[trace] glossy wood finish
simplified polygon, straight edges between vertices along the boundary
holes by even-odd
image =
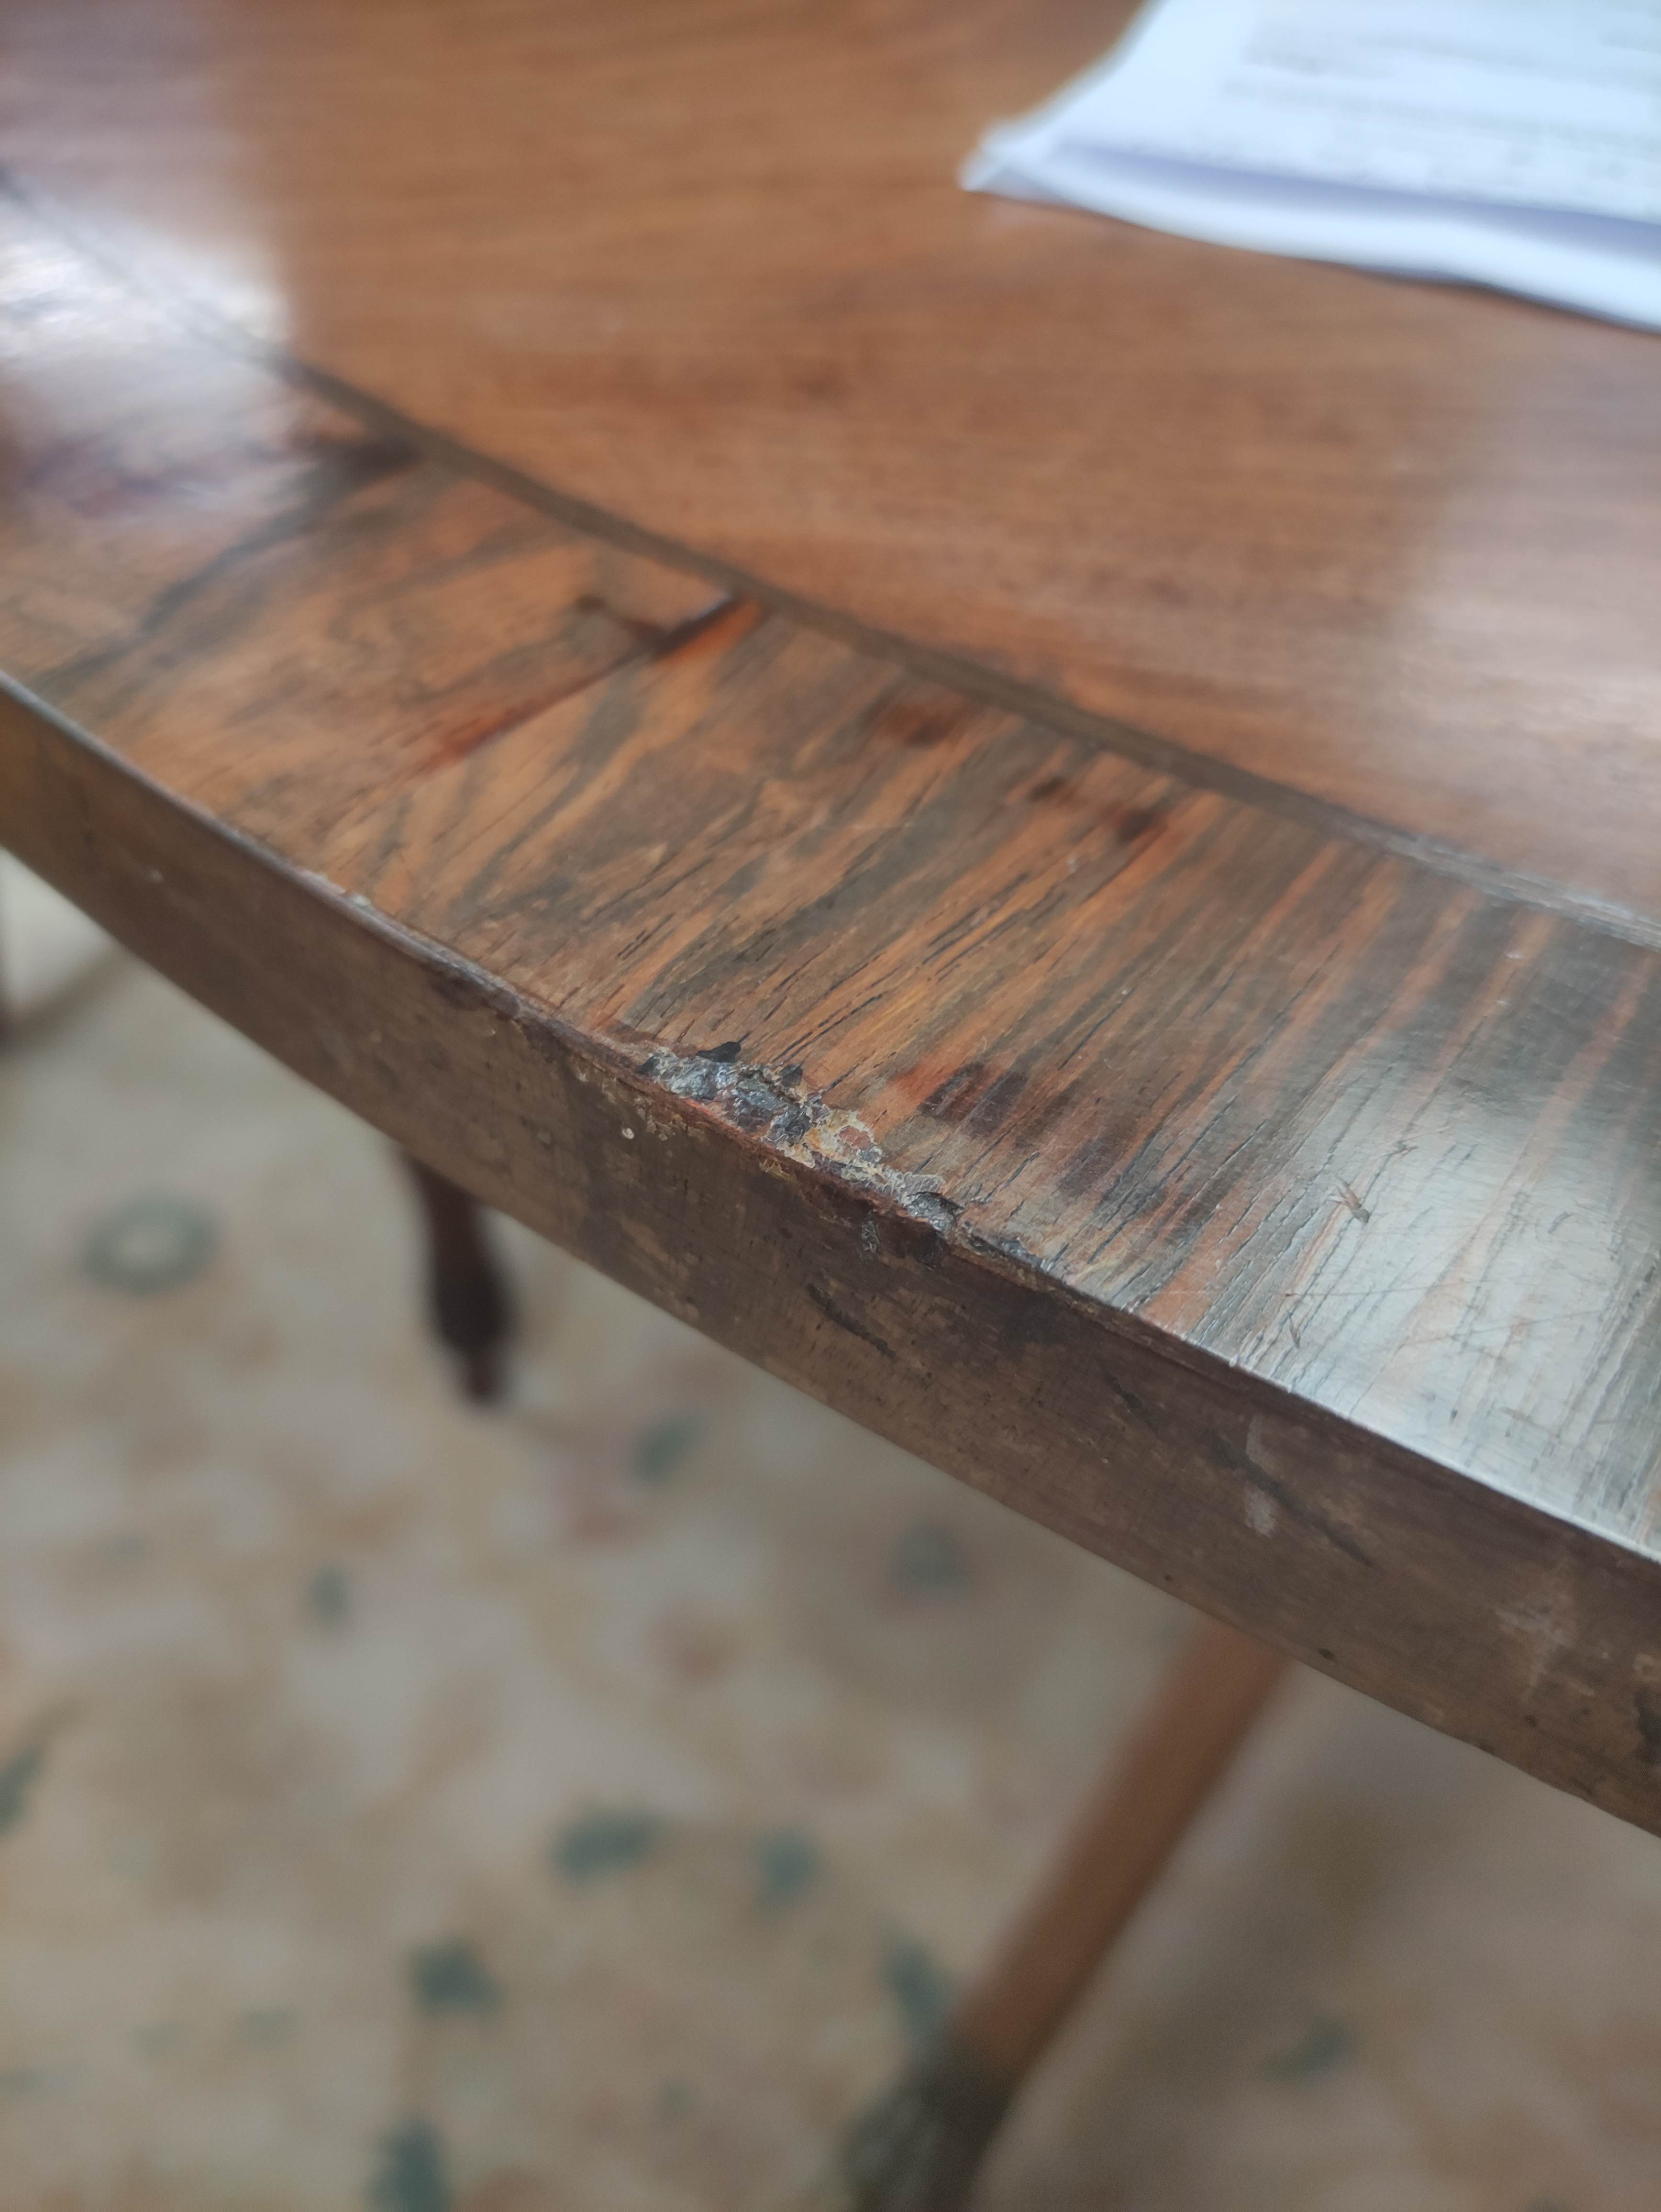
[[[0,837],[169,974],[441,1171],[776,1370],[1223,1620],[1660,1830],[1661,956],[1646,946],[1129,757],[1078,725],[1019,715],[559,519],[551,503],[195,334],[15,207],[5,219],[9,461],[0,519],[0,662],[23,684],[0,720]]]
[[[965,196],[952,174],[987,121],[1043,95],[1109,41],[1123,6],[1074,0],[636,0],[636,3],[304,0],[12,0],[0,105],[10,157],[170,282],[408,410],[582,497],[869,624],[1202,754],[1229,776],[1256,775],[1651,918],[1661,915],[1661,343],[1523,303],[1169,240],[1103,220]]]

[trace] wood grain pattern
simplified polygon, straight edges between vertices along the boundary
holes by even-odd
[[[9,264],[4,500],[0,547],[9,579],[0,659],[65,699],[95,728],[119,716],[131,758],[176,761],[190,738],[179,726],[173,685],[190,669],[198,708],[192,789],[204,805],[234,799],[256,832],[289,823],[301,838],[321,830],[353,797],[385,792],[458,757],[704,617],[723,598],[718,589],[576,533],[283,386],[265,371],[175,331],[153,304],[93,279],[79,258],[12,208],[0,215]],[[240,641],[232,681],[209,692],[217,642],[230,633]],[[327,653],[295,653],[295,617],[327,638]],[[113,390],[111,371],[127,348],[139,373],[125,390]],[[349,701],[352,743],[330,742],[330,724]]]
[[[1654,919],[1661,915],[1661,375],[1657,340],[1512,301],[1170,240],[1099,219],[969,197],[954,168],[989,118],[1019,110],[1104,47],[1125,9],[1075,0],[849,0],[807,8],[750,0],[334,3],[334,0],[13,0],[0,111],[12,158],[193,295],[494,454],[782,587],[1246,771]]]
[[[586,539],[457,465],[196,338],[15,210],[5,224],[9,451],[0,523],[0,663],[32,691],[0,707],[0,837],[168,974],[433,1165],[774,1370],[1235,1626],[1660,1831],[1661,955],[1115,753],[1094,733],[1007,713],[689,575]]]

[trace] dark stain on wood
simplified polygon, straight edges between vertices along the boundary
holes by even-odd
[[[1340,1186],[1340,1194],[1346,1206],[1354,1218],[1365,1224],[1372,1219],[1371,1209],[1365,1205],[1349,1184],[1346,1183]]]
[[[948,744],[962,734],[974,715],[972,706],[958,695],[920,693],[910,686],[881,702],[868,714],[867,724],[871,736],[914,750],[929,750]]]
[[[1159,829],[1163,819],[1158,808],[1117,804],[1093,805],[1076,779],[1054,773],[1041,778],[1026,791],[1026,799],[1033,804],[1053,805],[1083,811],[1082,818],[1104,830],[1122,844],[1130,847]]]

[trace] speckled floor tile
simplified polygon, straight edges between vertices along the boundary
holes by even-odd
[[[0,2212],[774,2212],[818,2166],[843,2120],[894,2071],[985,1942],[1184,1624],[1169,1603],[734,1361],[517,1231],[502,1232],[526,1312],[513,1401],[493,1414],[465,1407],[417,1322],[412,1218],[380,1141],[150,977],[130,968],[9,1044],[0,1072]],[[980,2192],[983,2212],[1648,2212],[1661,2203],[1661,1845],[1330,1686],[1305,1677],[1286,1697],[1014,2118]]]

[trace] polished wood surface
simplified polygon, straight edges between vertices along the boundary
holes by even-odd
[[[754,1358],[1216,1616],[1634,1819],[1661,1830],[1661,954],[1624,936],[1132,757],[1065,718],[1024,716],[636,550],[623,526],[576,528],[559,500],[193,329],[14,202],[3,219],[8,457],[0,519],[0,663],[18,684],[0,720],[0,838],[187,988],[435,1167]]]
[[[137,260],[230,317],[541,478],[851,617],[1200,754],[1226,777],[1257,776],[1654,921],[1661,913],[1661,341],[1517,301],[1175,241],[1096,218],[964,195],[953,171],[989,119],[1030,104],[1105,46],[1125,10],[1116,0],[864,0],[797,7],[767,0],[489,1],[324,0],[11,0],[0,100],[9,158]]]

